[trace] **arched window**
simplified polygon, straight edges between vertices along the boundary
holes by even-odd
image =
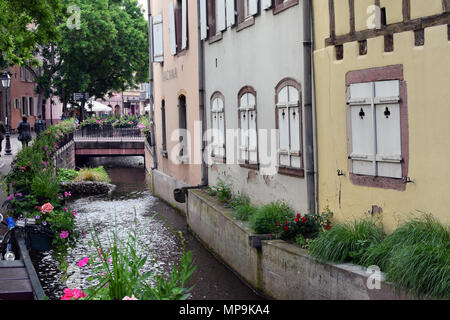
[[[224,97],[221,93],[217,92],[212,95],[210,102],[211,113],[212,145],[211,156],[216,160],[225,162],[226,155],[225,152],[226,148],[225,141],[225,116],[224,101]]]
[[[162,100],[161,105],[161,116],[162,122],[161,120],[162,139],[162,148],[161,152],[164,157],[167,157],[167,143],[166,124],[166,119],[165,104],[165,100]]]
[[[178,103],[179,125],[179,131],[180,129],[179,137],[179,141],[182,146],[181,150],[180,148],[179,156],[186,156],[188,155],[187,148],[188,144],[187,143],[187,117],[186,98],[184,95],[180,95],[178,99]]]
[[[239,91],[238,96],[238,110],[240,134],[239,145],[239,157],[241,166],[257,169],[258,163],[258,151],[257,128],[256,92],[252,87],[246,86]]]
[[[289,77],[280,81],[276,88],[276,127],[279,131],[278,138],[278,173],[296,176],[304,176],[303,167],[302,142],[302,121],[301,98],[301,87],[299,83]]]

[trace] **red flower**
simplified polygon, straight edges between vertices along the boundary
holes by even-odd
[[[295,222],[299,223],[297,222],[299,222],[299,218],[297,216],[295,219]]]
[[[289,226],[286,225],[285,228],[286,231],[289,230]]]
[[[304,224],[307,220],[306,217],[302,217],[302,221]]]
[[[277,224],[280,228],[281,223],[279,222]]]
[[[300,217],[301,216],[300,213],[297,213],[296,217],[297,221]]]
[[[327,230],[331,229],[331,225],[329,224],[327,224],[325,229]]]
[[[285,224],[288,225],[288,221],[286,219]]]

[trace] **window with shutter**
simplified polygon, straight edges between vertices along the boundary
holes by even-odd
[[[188,14],[187,0],[182,0],[182,37],[181,50],[183,50],[187,49],[188,43],[188,25],[187,12]]]
[[[162,14],[160,14],[153,17],[153,62],[163,62],[164,60],[164,56],[163,35],[163,18]]]
[[[293,79],[287,78],[279,83],[276,88],[276,126],[278,130],[278,173],[285,174],[296,176],[303,176],[302,140],[302,135],[301,98],[300,85]]]
[[[254,17],[258,12],[258,0],[244,0],[240,1],[237,1],[237,23],[238,21],[237,31],[239,31],[250,26],[254,24],[255,19]]]
[[[208,22],[207,17],[208,17],[207,4],[207,0],[200,0],[200,36],[201,40],[205,40],[207,37],[208,26]]]
[[[400,80],[387,80],[385,81],[375,81],[363,83],[353,83],[349,85],[347,101],[349,110],[350,132],[349,157],[352,165],[351,169],[353,174],[380,177],[401,179],[403,171],[402,165],[403,161],[400,95]]]
[[[216,32],[218,32],[222,31],[226,29],[226,7],[225,0],[216,0],[215,6],[216,24]]]
[[[212,97],[210,102],[211,106],[212,141],[211,142],[212,149],[211,150],[211,155],[214,159],[218,161],[225,162],[226,155],[225,140],[225,127],[224,98],[222,94],[217,91]]]
[[[298,4],[299,2],[299,0],[272,0],[273,2],[273,14],[276,14],[289,8]],[[272,1],[268,0],[261,0],[264,2],[269,3]],[[263,2],[263,7],[265,10],[264,5],[265,5]]]
[[[234,24],[235,26],[235,0],[226,0],[226,17],[227,27],[232,27]]]
[[[30,97],[28,99],[28,114],[29,116],[33,115],[33,111],[34,107],[33,99],[34,98]]]
[[[169,5],[169,26],[170,40],[171,54],[174,55],[177,53],[177,40],[176,33],[175,16],[175,12],[174,5],[172,1],[170,1],[168,7]]]
[[[240,152],[240,160],[241,166],[248,167],[254,169],[258,169],[258,151],[257,128],[256,96],[256,92],[251,86],[246,86],[239,91],[238,98],[239,103],[238,108],[240,135],[240,144],[239,148]]]

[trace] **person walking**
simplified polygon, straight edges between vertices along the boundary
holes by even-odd
[[[4,123],[1,120],[0,123],[0,154],[2,150],[2,144],[6,131]],[[1,157],[1,153],[0,155]]]
[[[29,123],[27,121],[27,117],[22,117],[22,121],[20,122],[18,127],[17,129],[19,134],[18,139],[18,140],[22,142],[22,148],[28,147],[28,144],[32,137],[31,136],[31,127]]]
[[[41,132],[46,130],[46,121],[44,120],[42,120],[42,115],[40,115],[39,114],[38,119],[35,123],[35,129],[36,135],[39,135]]]

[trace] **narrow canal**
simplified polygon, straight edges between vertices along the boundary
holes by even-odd
[[[112,184],[117,186],[110,196],[95,196],[73,200],[69,205],[78,212],[77,225],[80,231],[95,227],[102,243],[108,243],[108,239],[111,235],[111,230],[116,227],[119,236],[126,235],[133,226],[134,217],[138,220],[139,238],[152,253],[151,258],[145,266],[145,271],[161,272],[168,274],[181,257],[182,249],[181,241],[176,233],[181,230],[185,241],[186,249],[192,251],[193,261],[197,268],[191,281],[190,285],[195,285],[190,299],[201,300],[253,300],[261,298],[249,288],[230,270],[220,262],[188,231],[185,217],[153,195],[149,189],[142,157],[119,157],[115,158],[90,158],[85,166],[96,166],[103,165],[110,176]],[[51,251],[43,253],[32,252],[31,256],[45,293],[51,300],[60,299],[66,287],[85,289],[89,287],[87,279],[91,274],[89,265],[79,268],[77,262],[94,252],[89,243],[91,238],[89,234],[80,239],[75,247],[69,250],[66,260],[68,264],[66,275],[61,273]]]

